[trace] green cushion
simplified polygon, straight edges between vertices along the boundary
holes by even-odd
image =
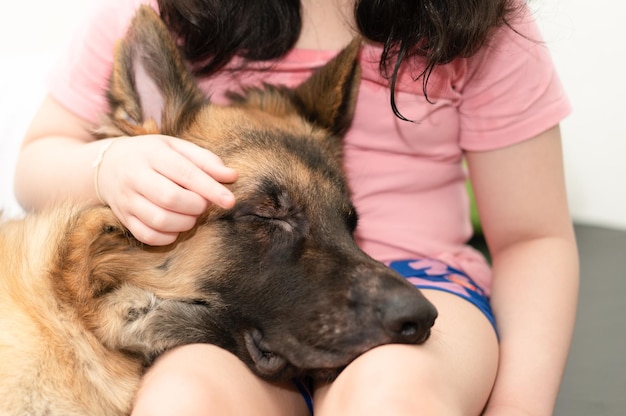
[[[482,234],[482,229],[478,212],[475,201],[473,190],[469,179],[466,183],[469,198],[470,206],[470,217],[473,228],[475,234]]]

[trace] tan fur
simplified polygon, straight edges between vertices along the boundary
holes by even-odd
[[[67,237],[73,237],[69,231],[75,218],[72,209],[60,209],[45,214],[3,224],[0,229],[0,381],[0,415],[44,415],[49,413],[70,415],[103,414],[126,414],[137,384],[140,364],[104,347],[95,337],[85,332],[76,311],[59,302],[54,295],[56,281],[45,278],[58,258],[57,249]],[[59,403],[59,408],[49,408],[51,402]],[[82,402],[83,406],[77,408],[75,402]],[[79,251],[76,256],[85,255]],[[24,394],[30,394],[25,401]],[[93,409],[102,409],[95,413]]]
[[[4,223],[0,227],[0,398],[0,415],[121,415],[130,413],[130,405],[144,367],[142,357],[124,352],[133,342],[137,351],[145,348],[165,350],[169,345],[159,345],[151,334],[145,334],[145,321],[151,319],[150,311],[157,311],[173,299],[198,299],[195,276],[217,259],[209,257],[203,247],[211,244],[211,231],[201,230],[184,237],[172,248],[144,247],[129,236],[108,208],[101,207],[80,209],[65,207],[42,214],[28,216],[24,219]],[[127,316],[134,311],[142,311],[134,323],[128,325]],[[105,296],[100,293],[109,289],[107,285],[117,285],[116,289]],[[208,296],[203,301],[214,302],[219,308],[219,299]],[[168,268],[158,268],[166,261],[172,262]]]

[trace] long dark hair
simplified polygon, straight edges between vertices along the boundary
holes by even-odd
[[[461,57],[468,57],[476,52],[486,43],[492,30],[507,23],[513,14],[524,2],[517,0],[355,0],[354,13],[357,28],[364,37],[383,46],[380,62],[380,74],[389,79],[391,88],[391,105],[395,114],[404,119],[396,108],[394,96],[396,78],[401,63],[412,56],[423,56],[427,62],[420,75],[425,95],[429,76],[435,67]],[[281,57],[293,47],[301,31],[300,0],[158,0],[161,15],[180,40],[182,50],[186,58],[193,63],[197,76],[209,75],[219,70],[236,55],[250,61],[261,61]]]

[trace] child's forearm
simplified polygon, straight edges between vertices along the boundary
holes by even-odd
[[[68,200],[81,203],[97,202],[94,185],[94,169],[93,164],[105,142],[95,142],[87,143],[78,139],[66,137],[47,137],[31,142],[22,149],[18,159],[15,178],[15,193],[18,200],[23,207],[28,210],[36,210],[51,204]]]
[[[541,238],[517,243],[494,255],[494,282],[492,301],[501,337],[500,363],[496,382],[485,415],[494,416],[511,415],[552,415],[570,345],[574,324],[578,290],[578,259],[574,238],[567,236]]]

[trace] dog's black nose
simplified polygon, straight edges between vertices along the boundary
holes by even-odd
[[[385,330],[392,339],[392,342],[409,344],[422,343],[428,338],[431,328],[434,324],[437,314],[435,307],[427,300],[423,297],[412,294],[403,294],[394,296],[386,301],[382,313],[382,323]]]

